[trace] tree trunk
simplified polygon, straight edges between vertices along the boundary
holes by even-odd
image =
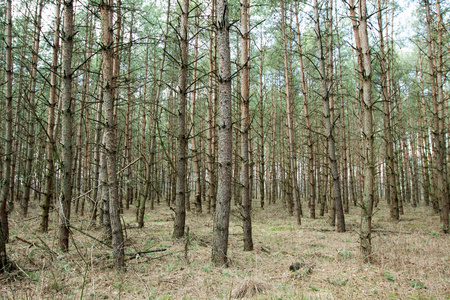
[[[321,39],[319,19],[319,9],[317,0],[314,0],[315,22],[315,30],[316,34],[320,68],[321,84],[321,94],[322,100],[327,142],[328,148],[328,155],[331,168],[331,172],[333,183],[333,200],[331,202],[335,209],[338,221],[337,226],[338,232],[345,232],[345,222],[342,204],[339,172],[336,154],[335,143],[335,139],[333,131],[333,127],[331,117],[329,93],[331,89],[331,83],[329,83],[327,88],[327,83],[325,67],[325,59],[324,57]],[[332,216],[332,225],[334,222],[334,216]],[[329,74],[328,77],[333,75]]]
[[[7,203],[9,196],[10,188],[11,168],[12,146],[13,141],[12,132],[12,115],[13,93],[13,72],[12,49],[12,0],[7,0],[6,5],[6,28],[5,32],[6,52],[6,112],[6,125],[5,140],[6,144],[3,167],[4,167],[3,175],[3,181],[1,189],[0,208],[0,274],[9,270],[9,264],[6,249],[6,244],[9,238]]]
[[[390,205],[390,215],[391,221],[398,221],[399,217],[398,196],[397,191],[396,176],[394,158],[393,146],[392,129],[390,125],[391,121],[390,107],[389,103],[391,100],[391,95],[389,85],[390,84],[387,77],[388,67],[386,60],[385,46],[384,43],[383,28],[381,6],[381,0],[377,0],[377,17],[379,30],[380,50],[379,48],[380,55],[381,77],[381,90],[383,103],[384,123],[384,136],[385,144],[386,166],[387,170],[386,170],[388,182],[387,193],[387,200]]]
[[[35,120],[36,106],[35,100],[37,77],[37,65],[39,54],[39,49],[41,29],[42,12],[44,5],[44,1],[40,0],[37,5],[36,12],[36,19],[33,44],[32,49],[30,80],[30,84],[28,100],[29,109],[28,114],[28,120],[29,124],[28,131],[28,143],[25,173],[25,181],[23,186],[22,211],[24,216],[27,216],[28,212],[28,205],[30,200],[30,196],[32,181],[32,169],[35,151]]]
[[[312,136],[312,130],[310,117],[309,112],[309,105],[308,96],[306,88],[306,81],[303,60],[303,56],[301,38],[299,23],[298,12],[298,0],[296,0],[295,7],[296,24],[298,44],[299,59],[302,84],[303,105],[304,109],[306,126],[306,131],[308,151],[308,175],[309,189],[310,193],[308,202],[310,211],[310,218],[315,219],[316,186],[314,170],[314,156]]]
[[[373,117],[372,94],[372,78],[371,59],[370,52],[367,28],[367,24],[368,18],[367,13],[366,0],[360,0],[359,35],[361,43],[361,47],[358,51],[361,59],[362,64],[359,69],[363,71],[360,74],[363,83],[362,88],[362,120],[363,142],[363,149],[362,158],[364,166],[364,173],[363,194],[361,204],[361,218],[360,241],[361,253],[364,261],[369,261],[372,253],[371,236],[372,231],[371,226],[373,206],[374,190],[374,174],[375,170],[374,151]]]
[[[301,214],[300,201],[297,194],[296,188],[297,182],[295,149],[294,142],[293,115],[293,107],[292,98],[290,94],[289,81],[288,63],[287,42],[286,30],[285,15],[284,1],[280,0],[281,12],[281,20],[283,40],[284,62],[284,75],[285,85],[286,101],[287,127],[289,142],[289,161],[290,173],[288,177],[290,180],[289,184],[291,185],[292,195],[292,199],[296,207],[296,216],[297,224],[301,226]]]
[[[60,41],[59,35],[60,37],[61,1],[57,0],[55,7],[55,25],[53,43],[52,64],[51,66],[52,70],[50,80],[50,85],[49,102],[47,124],[47,137],[48,141],[46,147],[46,172],[45,183],[44,200],[41,206],[41,213],[40,232],[47,232],[48,230],[49,213],[50,205],[54,195],[55,169],[54,155],[56,148],[54,132],[55,120],[55,110],[57,95],[58,56]]]
[[[195,192],[194,201],[196,208],[197,213],[202,213],[202,202],[201,179],[201,170],[200,166],[201,156],[201,151],[199,151],[199,142],[195,130],[196,126],[195,115],[196,109],[197,87],[197,77],[198,55],[198,43],[199,25],[200,15],[198,7],[196,8],[195,25],[195,32],[194,53],[193,76],[192,80],[193,82],[193,86],[191,108],[191,121],[193,130],[192,145],[192,153],[194,166],[195,180]]]
[[[243,221],[243,229],[244,251],[253,251],[252,230],[251,222],[250,201],[251,196],[249,189],[249,141],[250,119],[249,112],[250,72],[249,59],[250,61],[249,48],[249,43],[250,39],[248,10],[249,4],[247,0],[241,0],[240,10],[241,30],[241,84],[241,101],[242,105],[241,130],[241,158],[242,162],[241,173],[241,186],[242,184],[241,195],[242,207],[241,214]]]
[[[180,48],[181,52],[180,59],[180,72],[178,80],[178,96],[179,100],[178,107],[178,127],[177,150],[177,174],[176,193],[175,218],[173,236],[175,238],[180,238],[184,236],[185,222],[186,215],[185,198],[187,158],[186,157],[187,140],[186,129],[186,114],[187,92],[188,58],[188,24],[189,0],[183,0],[181,7],[181,16],[180,25],[181,29],[180,34]]]
[[[60,247],[63,252],[69,251],[69,234],[70,214],[72,198],[72,176],[73,148],[72,142],[73,136],[73,115],[72,92],[72,78],[73,74],[72,67],[73,35],[73,21],[74,17],[73,4],[73,0],[64,0],[62,47],[62,71],[63,75],[62,96],[62,161],[61,192],[60,226]]]
[[[103,106],[105,118],[105,159],[107,164],[107,168],[109,195],[109,208],[112,236],[113,256],[117,270],[123,270],[125,266],[124,257],[124,243],[122,227],[120,220],[117,177],[116,148],[116,124],[114,116],[114,106],[113,99],[114,87],[112,86],[113,64],[113,50],[110,46],[113,44],[112,9],[112,0],[105,0],[101,2],[100,10],[101,14],[102,36],[102,55],[103,59],[102,68],[102,74],[103,80],[102,84],[104,91],[104,102]]]
[[[438,178],[438,189],[441,212],[440,216],[442,225],[442,229],[445,234],[450,233],[449,206],[449,199],[447,177],[447,166],[446,143],[446,130],[445,117],[444,104],[446,100],[444,97],[444,77],[443,50],[442,52],[443,42],[442,40],[443,36],[444,28],[440,6],[440,0],[436,0],[437,32],[437,56],[436,65],[437,95],[435,107],[435,124],[436,126],[434,131],[437,149],[437,157],[436,162]]]
[[[231,92],[231,72],[228,15],[228,0],[218,0],[217,5],[217,24],[219,68],[218,72],[219,88],[219,143],[218,147],[219,155],[218,159],[219,175],[216,211],[214,219],[212,254],[212,262],[217,266],[228,265],[227,253],[228,245],[229,220],[231,196],[231,181],[232,175],[231,171],[232,157],[232,143]]]

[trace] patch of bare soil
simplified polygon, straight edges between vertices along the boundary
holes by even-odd
[[[326,216],[315,220],[304,218],[301,226],[297,226],[294,217],[288,215],[281,203],[262,210],[258,208],[255,201],[253,212],[253,225],[254,251],[243,252],[242,229],[238,213],[233,213],[230,220],[229,267],[216,268],[210,263],[211,249],[212,217],[206,214],[188,213],[187,222],[190,234],[186,252],[186,239],[172,240],[173,223],[170,210],[164,205],[157,206],[156,211],[148,211],[143,229],[136,228],[133,208],[123,215],[126,226],[126,252],[133,255],[128,256],[126,273],[119,273],[114,270],[110,249],[85,234],[101,239],[101,227],[90,227],[87,217],[73,217],[72,224],[84,233],[73,229],[69,253],[61,253],[58,248],[58,216],[53,212],[51,230],[46,234],[37,232],[38,218],[30,218],[25,220],[16,213],[10,215],[11,241],[8,245],[8,254],[16,266],[12,273],[0,275],[0,298],[7,299],[263,299],[450,299],[450,238],[441,233],[438,216],[432,214],[429,208],[407,208],[399,223],[388,222],[389,213],[387,207],[381,207],[373,219],[373,255],[371,264],[363,263],[359,255],[359,208],[352,208],[351,214],[346,215],[347,233],[338,233],[328,225]]]

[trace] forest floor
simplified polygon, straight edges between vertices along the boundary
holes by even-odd
[[[217,268],[211,264],[212,217],[206,214],[187,213],[187,224],[190,229],[188,251],[184,251],[186,239],[176,241],[171,238],[173,226],[172,212],[162,204],[153,211],[147,211],[144,229],[137,229],[134,220],[135,208],[125,212],[126,236],[126,252],[166,249],[162,252],[143,254],[127,260],[127,270],[123,273],[116,272],[112,265],[111,250],[86,235],[73,229],[69,253],[61,253],[58,248],[58,216],[53,212],[51,228],[48,234],[37,233],[39,218],[24,219],[16,211],[10,215],[10,242],[7,246],[8,255],[18,267],[12,273],[0,275],[0,299],[370,299],[450,299],[450,238],[440,232],[439,217],[431,213],[431,209],[423,207],[415,208],[407,207],[399,223],[388,222],[389,210],[383,206],[376,211],[373,220],[373,254],[372,263],[363,263],[359,255],[359,208],[351,207],[351,213],[346,216],[347,233],[339,233],[329,226],[325,216],[316,219],[302,218],[302,226],[297,226],[295,218],[288,215],[281,203],[261,210],[255,201],[252,215],[254,251],[243,252],[242,231],[238,210],[233,208],[230,220],[229,252],[230,266]],[[101,228],[88,228],[88,218],[72,215],[72,225],[96,237],[101,237]],[[289,270],[290,264],[300,262],[300,269],[294,272]],[[38,213],[36,206],[30,214]]]

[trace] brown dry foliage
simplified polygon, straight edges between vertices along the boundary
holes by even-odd
[[[387,220],[389,212],[384,206],[374,215],[373,251],[372,264],[364,264],[359,257],[359,208],[352,208],[351,215],[346,215],[347,233],[338,233],[327,225],[327,218],[309,219],[304,217],[302,226],[297,226],[293,216],[289,216],[281,204],[260,210],[255,203],[253,211],[253,228],[255,251],[243,252],[241,221],[235,212],[231,217],[229,249],[230,268],[216,268],[210,263],[211,251],[212,217],[208,215],[188,213],[187,224],[190,228],[189,261],[185,261],[184,240],[174,241],[171,237],[173,223],[170,210],[164,205],[157,206],[156,210],[147,212],[145,229],[129,228],[134,226],[134,208],[126,212],[124,218],[128,228],[126,232],[126,253],[163,248],[167,251],[136,256],[127,262],[127,272],[118,274],[114,269],[110,249],[77,231],[73,231],[70,251],[64,254],[58,250],[58,239],[57,214],[53,213],[50,233],[46,234],[37,233],[38,218],[23,219],[15,211],[10,218],[11,241],[8,245],[9,256],[18,267],[13,273],[0,275],[0,299],[222,299],[387,299],[450,299],[450,238],[440,233],[439,217],[431,214],[431,209],[423,207],[417,208],[406,207],[406,212],[399,223],[392,223]],[[88,228],[88,218],[73,216],[72,224],[97,237],[102,236],[100,227]],[[295,272],[289,271],[289,266],[295,262],[301,262],[302,268]]]

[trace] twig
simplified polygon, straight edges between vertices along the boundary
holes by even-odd
[[[100,240],[85,232],[77,228],[72,225],[69,224],[68,226],[71,228],[72,228],[85,235],[93,239],[103,245],[108,247],[108,248],[112,249],[114,248],[110,245]]]
[[[16,235],[16,239],[25,243],[29,244],[30,246],[39,247],[38,245],[33,242],[30,242],[17,236]]]

